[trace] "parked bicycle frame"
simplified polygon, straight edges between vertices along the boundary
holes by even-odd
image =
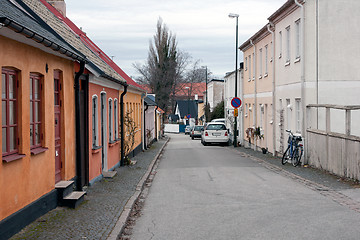
[[[303,144],[299,143],[302,141],[302,137],[299,135],[295,135],[290,131],[292,130],[287,130],[285,131],[289,133],[288,144],[288,146],[286,150],[283,155],[282,159],[282,163],[283,165],[291,161],[291,162],[294,167],[298,165],[299,165],[301,158],[303,154]]]

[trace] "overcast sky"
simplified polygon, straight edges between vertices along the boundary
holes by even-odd
[[[161,17],[169,29],[177,38],[179,50],[188,52],[194,60],[200,60],[202,65],[208,67],[215,77],[223,78],[226,72],[235,71],[235,38],[236,20],[228,17],[229,13],[239,13],[239,46],[266,24],[269,16],[284,4],[287,0],[129,0],[65,0],[67,8],[67,16],[79,27],[109,56],[114,56],[114,60],[129,76],[139,76],[132,65],[136,62],[144,63],[147,58],[150,41],[155,33],[157,20]],[[242,62],[242,55],[240,51],[238,60]]]

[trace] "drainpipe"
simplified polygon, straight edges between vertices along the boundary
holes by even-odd
[[[306,105],[305,92],[305,54],[304,43],[305,39],[304,26],[305,21],[304,6],[297,1],[299,0],[294,0],[296,5],[298,5],[301,9],[301,22],[300,31],[302,35],[301,38],[301,42],[300,46],[301,50],[301,95],[302,118],[302,130],[301,128],[303,141],[305,144],[306,140],[306,136],[305,131],[306,131],[305,124]],[[308,163],[307,162],[307,147],[305,147],[304,152],[304,164]],[[305,2],[305,0],[303,0],[303,5]]]
[[[146,107],[144,110],[144,150],[147,150],[147,144],[146,140],[147,142],[146,133],[146,116],[145,118],[146,114],[146,110],[147,111],[149,106],[145,103]]]
[[[81,147],[80,134],[81,123],[80,120],[80,81],[80,77],[83,73],[85,68],[85,61],[81,61],[80,64],[80,68],[78,72],[76,73],[75,78],[74,88],[75,90],[75,111],[76,117],[75,115],[76,133],[76,173],[77,177],[76,184],[76,190],[78,191],[82,191],[82,187],[81,180],[82,176],[81,161],[81,154],[80,150],[82,146]]]
[[[158,136],[157,123],[157,112],[158,106],[156,106],[155,111],[155,138],[156,142],[158,139],[157,134]]]
[[[144,104],[145,106],[144,102],[144,98],[147,96],[145,95],[147,94],[143,93],[141,95],[141,102],[142,106],[141,117],[142,121],[141,122],[141,136],[142,150],[145,150],[144,144],[145,140],[144,135],[145,129],[144,131],[145,127],[145,120],[144,122],[145,118],[144,109],[145,109]]]
[[[268,26],[267,24],[267,29],[272,35],[272,79],[272,103],[273,101],[272,107],[273,135],[273,156],[277,155],[276,154],[276,126],[275,122],[276,114],[276,97],[275,92],[276,94],[275,77],[275,33],[269,28],[274,27],[275,27],[273,23],[271,22],[269,22]]]
[[[253,47],[254,48],[253,53],[253,61],[254,65],[253,67],[254,85],[254,102],[253,117],[254,127],[256,127],[257,119],[257,110],[256,112],[257,106],[257,88],[256,71],[256,47],[252,40],[253,39],[250,39],[250,43]],[[257,139],[256,142],[254,137],[254,150],[258,149],[257,148]]]
[[[125,83],[124,85],[123,83],[124,89],[124,90],[120,97],[120,116],[121,134],[121,153],[120,166],[124,166],[124,131],[124,96],[125,96],[127,92],[127,87],[129,86]]]

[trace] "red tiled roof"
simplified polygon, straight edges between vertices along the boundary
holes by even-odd
[[[50,11],[72,29],[80,38],[85,44],[88,48],[89,48],[94,52],[104,61],[119,74],[126,80],[128,84],[134,86],[143,90],[142,86],[137,83],[132,79],[115,63],[93,42],[92,42],[90,38],[88,38],[84,32],[80,29],[68,18],[64,16],[55,8],[45,0],[40,0]]]
[[[202,83],[185,83],[179,84],[179,85],[175,94],[176,97],[188,97],[188,89],[185,87],[189,87],[191,90],[191,97],[193,97],[197,94],[200,99],[202,99],[206,90],[206,83],[204,82],[200,82]],[[149,93],[152,93],[152,89],[151,89],[150,85],[146,84],[144,84],[140,86],[144,89]]]
[[[189,87],[191,91],[190,93],[193,98],[196,94],[197,94],[199,98],[203,98],[204,94],[206,90],[206,83],[204,82],[200,82],[202,83],[184,83],[179,86],[178,90],[175,95],[179,97],[183,97],[188,96],[188,92],[189,90],[185,87]]]

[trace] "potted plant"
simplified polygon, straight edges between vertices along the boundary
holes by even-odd
[[[256,138],[263,139],[264,137],[264,135],[262,133],[262,129],[260,127],[256,127],[254,130],[254,135]]]

